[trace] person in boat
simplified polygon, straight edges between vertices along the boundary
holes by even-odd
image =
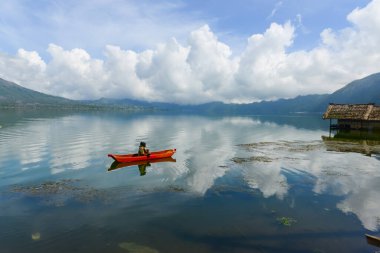
[[[150,154],[149,149],[146,148],[146,143],[144,142],[140,142],[139,150],[138,151],[138,155],[141,156],[145,156],[145,155],[149,156]]]

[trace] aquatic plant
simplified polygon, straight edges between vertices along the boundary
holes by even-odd
[[[138,243],[130,242],[123,242],[119,244],[119,247],[125,250],[126,250],[131,253],[159,253],[159,251],[155,249],[151,248],[147,246],[136,244]]]
[[[41,234],[39,232],[35,232],[34,234],[33,232],[31,236],[32,240],[36,241],[41,239]]]
[[[297,220],[293,218],[289,217],[278,217],[277,220],[281,225],[290,227],[291,226],[295,223],[297,222]]]
[[[250,162],[271,162],[275,159],[273,159],[267,156],[254,156],[246,158],[242,158],[236,157],[232,158],[232,161],[238,164]]]
[[[25,196],[30,197],[36,197],[40,199],[40,203],[50,206],[61,207],[65,205],[67,201],[71,200],[75,200],[81,203],[88,203],[99,200],[106,204],[109,201],[111,194],[108,194],[104,191],[86,185],[81,187],[80,180],[74,179],[64,179],[59,181],[50,181],[44,182],[40,184],[34,185],[16,185],[11,188],[11,192],[19,193]]]

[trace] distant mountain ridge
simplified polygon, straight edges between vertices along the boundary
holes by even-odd
[[[112,107],[113,109],[134,110],[142,110],[142,108],[135,106],[123,106],[111,105],[107,106],[105,105],[101,105],[87,101],[83,101],[67,99],[62,97],[49,95],[26,88],[12,82],[0,78],[0,108],[4,107],[9,108],[34,108],[36,107],[43,108],[72,109],[108,109]]]
[[[77,104],[78,101],[71,100],[64,98],[56,96],[49,95],[39,92],[31,90],[16,84],[0,78],[0,105],[13,105],[24,106],[22,105],[42,104],[46,105],[51,104],[60,104],[58,105],[67,104]]]
[[[380,104],[380,73],[376,73],[361,79],[351,82],[342,88],[331,94],[313,95],[300,96],[290,99],[281,99],[274,101],[264,101],[255,103],[243,104],[226,104],[222,102],[213,102],[197,105],[180,105],[172,103],[150,102],[128,99],[117,99],[103,98],[96,100],[79,101],[48,95],[28,89],[0,78],[0,106],[18,106],[37,105],[44,106],[48,105],[81,106],[87,106],[99,108],[132,108],[140,110],[144,107],[144,110],[176,111],[185,112],[223,114],[276,114],[299,113],[315,113],[323,112],[329,103],[373,103]]]
[[[342,88],[336,91],[329,96],[329,101],[335,103],[357,103],[355,104],[363,103],[367,103],[371,102],[373,103],[380,104],[380,73],[376,73],[366,77],[362,79],[356,80],[351,82]]]

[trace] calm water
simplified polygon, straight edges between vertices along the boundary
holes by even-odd
[[[134,115],[119,113],[92,113],[22,112],[0,111],[0,253],[65,252],[263,252],[378,252],[380,248],[367,244],[364,234],[380,235],[380,169],[379,146],[376,141],[359,141],[349,142],[321,136],[329,136],[328,123],[321,120],[319,116],[279,117],[215,117],[190,115]],[[176,162],[151,163],[144,172],[137,165],[108,171],[113,161],[106,154],[136,152],[139,141],[146,141],[151,151],[177,147]]]

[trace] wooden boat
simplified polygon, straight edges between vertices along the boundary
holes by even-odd
[[[120,162],[114,161],[108,169],[108,171],[112,171],[118,169],[126,167],[134,166],[151,164],[152,163],[171,162],[176,162],[176,159],[175,159],[171,157],[166,157],[168,158],[163,158],[151,160],[136,161],[132,162]]]
[[[169,150],[165,150],[152,152],[148,155],[139,156],[138,154],[123,154],[125,155],[119,154],[108,154],[108,157],[112,157],[115,161],[120,162],[130,162],[145,161],[149,161],[157,159],[165,158],[170,157],[176,152],[176,149],[167,149]]]
[[[367,241],[367,243],[375,246],[380,247],[380,237],[378,237],[371,235],[365,234]]]

